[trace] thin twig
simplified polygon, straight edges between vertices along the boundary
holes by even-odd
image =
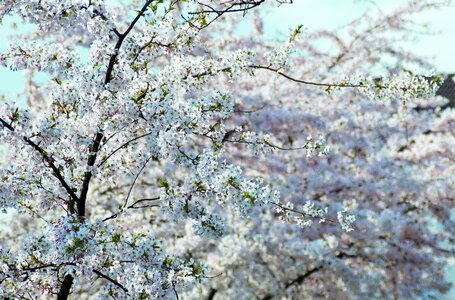
[[[79,199],[72,188],[69,185],[64,178],[59,169],[54,163],[55,160],[41,147],[37,144],[25,136],[22,136],[22,140],[23,140],[42,156],[44,161],[47,163],[52,170],[54,175],[58,180],[70,196],[73,202],[77,202]],[[14,128],[4,120],[0,117],[0,122],[4,127],[13,132],[15,132]]]
[[[108,276],[95,269],[93,269],[93,272],[99,276],[109,281],[115,285],[119,287],[126,293],[128,293],[128,290],[121,284],[119,282]]]
[[[310,215],[307,213],[297,210],[290,208],[287,207],[275,202],[271,202],[271,204],[272,204],[280,208],[280,209],[289,211],[308,217],[317,218],[322,220],[326,220],[332,223],[337,223],[336,221],[332,220],[332,219],[315,216]]]
[[[120,146],[118,147],[113,151],[98,164],[97,167],[99,167],[105,163],[108,159],[118,151],[127,146],[131,143],[139,139],[147,136],[152,134],[154,132],[150,131],[152,132],[149,132],[134,138],[126,142]]]
[[[139,203],[147,201],[159,201],[160,199],[160,197],[156,197],[154,198],[145,198],[137,200],[132,204],[127,207],[128,208],[135,208],[134,206]],[[160,205],[156,205],[154,206],[158,206]]]
[[[153,156],[152,154],[145,162],[139,171],[136,175],[134,179],[132,184],[131,185],[124,203],[123,208],[127,207],[126,206],[134,186],[138,178],[150,160]]]
[[[362,88],[366,87],[365,85],[357,84],[348,84],[330,83],[326,83],[309,81],[298,79],[284,73],[278,69],[273,68],[268,66],[253,65],[249,65],[250,68],[257,69],[262,69],[274,72],[290,80],[298,83],[317,86],[328,87],[336,87],[357,88]]]

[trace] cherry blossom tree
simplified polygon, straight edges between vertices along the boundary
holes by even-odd
[[[454,256],[454,226],[449,209],[454,207],[454,131],[455,111],[433,94],[441,78],[427,72],[431,65],[398,47],[395,40],[412,35],[418,27],[408,20],[415,13],[445,5],[440,1],[410,1],[390,14],[365,15],[339,31],[306,32],[301,25],[279,42],[268,39],[263,32],[262,10],[292,4],[292,0],[235,0],[230,1],[134,0],[125,3],[97,0],[4,0],[0,5],[0,17],[15,16],[36,27],[34,31],[16,37],[6,53],[0,54],[0,64],[14,70],[27,70],[27,87],[17,99],[5,94],[0,101],[0,141],[5,149],[0,165],[0,207],[11,216],[0,233],[0,296],[8,298],[42,299],[56,298],[147,299],[393,299],[436,298],[450,289],[444,277],[444,269]],[[251,24],[248,35],[238,35],[238,23],[247,20]],[[50,79],[41,84],[34,80],[36,72],[48,74]],[[321,49],[321,38],[331,43],[329,49]],[[409,71],[409,66],[418,67],[420,74]]]

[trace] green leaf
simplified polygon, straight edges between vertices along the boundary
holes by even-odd
[[[293,42],[298,35],[301,34],[303,26],[302,24],[299,24],[296,29],[294,29],[289,41],[289,42]]]
[[[167,179],[159,177],[157,180],[159,184],[160,187],[164,187],[166,190],[169,189],[169,185]]]

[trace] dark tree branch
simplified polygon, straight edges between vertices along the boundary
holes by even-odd
[[[117,30],[117,36],[118,34],[119,38],[114,48],[114,52],[111,56],[108,65],[105,78],[104,83],[107,84],[111,81],[113,69],[117,58],[119,54],[119,51],[125,39],[134,27],[135,25],[138,21],[143,15],[148,8],[149,4],[151,4],[152,0],[148,0],[141,9],[136,16],[124,33],[120,34],[119,34]]]
[[[83,217],[85,216],[85,209],[87,196],[92,175],[92,171],[90,170],[95,164],[98,151],[99,151],[101,142],[105,135],[99,129],[89,149],[90,152],[87,164],[88,169],[85,173],[79,199],[66,183],[56,167],[53,164],[52,160],[47,155],[43,155],[44,151],[31,141],[27,140],[26,141],[41,153],[48,162],[59,180],[70,194],[72,198],[77,204],[78,212],[78,216]],[[108,65],[104,82],[105,85],[111,81],[113,69],[121,47],[123,42],[134,26],[147,9],[152,0],[148,0],[137,15],[125,32],[121,34],[114,28],[114,32],[119,38],[115,46],[114,52],[111,56]],[[73,281],[73,277],[67,273],[58,294],[58,300],[65,300],[68,298]],[[121,288],[126,292],[128,291],[120,284],[114,280],[98,271],[94,270],[95,273],[104,278],[110,281]]]
[[[201,2],[197,2],[197,4],[208,9],[203,10],[187,13],[190,15],[200,15],[215,14],[216,16],[211,20],[202,26],[198,26],[189,20],[182,16],[182,17],[188,24],[197,29],[201,30],[209,26],[214,22],[221,17],[226,13],[230,13],[243,12],[245,15],[247,11],[252,9],[260,5],[266,1],[264,0],[246,0],[244,1],[235,2],[223,9],[217,9],[207,4]]]
[[[176,297],[176,300],[179,300],[180,299],[178,293],[176,289],[175,284],[172,284],[172,286],[174,293]]]
[[[337,222],[329,218],[323,218],[315,216],[310,215],[304,212],[286,207],[278,203],[272,202],[270,203],[278,207],[283,210],[288,211],[299,214],[303,216],[314,218],[323,219],[331,223],[337,223]]]
[[[207,298],[207,300],[213,300],[217,292],[217,289],[211,288],[209,291]]]
[[[323,266],[319,266],[312,269],[303,274],[300,275],[294,279],[287,282],[285,286],[285,290],[292,286],[292,285],[301,284],[303,283],[303,281],[314,273],[323,269]],[[264,300],[269,300],[273,298],[278,295],[267,294],[261,299]]]
[[[207,4],[200,2],[197,3],[202,6],[207,8],[207,10],[203,10],[189,13],[191,15],[204,14],[208,14],[212,13],[216,14],[220,16],[226,13],[245,12],[254,8],[260,5],[266,1],[264,0],[252,0],[248,1],[242,1],[235,3],[232,4],[226,8],[222,10],[218,10]],[[235,7],[239,7],[240,8],[235,8]]]
[[[155,39],[157,35],[156,34],[152,36],[149,41],[145,44],[136,52],[132,61],[133,65],[136,62],[140,54],[146,49],[152,45],[170,49],[175,46],[176,41],[171,42],[166,44],[159,42],[155,42],[154,39]]]
[[[54,163],[55,160],[42,148],[37,144],[31,140],[27,137],[23,136],[22,139],[30,146],[41,155],[44,161],[46,162],[53,172],[53,174],[58,180],[66,191],[70,196],[72,203],[76,202],[77,203],[79,199],[73,190],[68,184],[61,173],[58,167]],[[15,132],[14,128],[4,120],[0,117],[0,122],[4,127],[13,132]],[[71,202],[68,207],[71,207]]]
[[[304,280],[310,276],[314,273],[319,271],[323,269],[323,266],[318,266],[320,267],[315,267],[311,269],[305,273],[290,281],[286,284],[285,289],[286,289],[293,285],[298,284],[302,284]]]
[[[141,168],[136,175],[133,181],[133,182],[130,187],[126,199],[125,197],[125,201],[123,207],[124,208],[126,207],[130,196],[136,182],[138,178],[150,160],[153,156],[150,156],[145,162]]]
[[[130,123],[125,125],[117,131],[113,133],[108,137],[105,136],[102,142],[101,147],[103,147],[116,135],[122,131],[126,128],[132,125],[133,124],[138,122],[138,120],[134,120]]]
[[[278,69],[268,66],[252,65],[247,66],[252,69],[261,69],[270,71],[279,74],[279,75],[288,79],[294,82],[302,84],[317,86],[329,88],[333,88],[337,87],[342,88],[364,88],[368,86],[361,84],[355,84],[333,83],[315,82],[298,79],[284,73]],[[222,72],[230,72],[232,68],[228,67],[215,71],[217,72],[206,72],[195,74],[189,75],[195,78],[199,78],[204,76],[215,75]],[[386,87],[379,85],[377,82],[377,87],[384,88]],[[182,77],[183,80],[187,79],[187,77]]]
[[[130,206],[127,208],[136,209],[150,208],[155,207],[159,207],[161,206],[156,204],[154,205],[150,205],[136,206],[132,207],[134,206]]]
[[[99,276],[109,281],[120,288],[126,293],[128,293],[128,290],[121,284],[117,281],[110,277],[104,274],[99,271],[94,269],[93,272]]]
[[[307,148],[310,142],[311,141],[307,141],[303,146],[288,148],[272,144],[272,143],[267,141],[263,141],[264,144],[270,147],[278,150],[287,151],[295,151],[302,150]],[[231,130],[231,131],[226,132],[225,136],[221,142],[225,142],[237,144],[242,144],[253,145],[257,143],[255,143],[250,141],[240,140],[234,140],[228,139],[233,136],[236,132],[235,130]],[[208,138],[212,140],[213,142],[213,138],[206,134],[204,134],[193,132],[193,134]]]
[[[78,215],[84,217],[85,213],[86,200],[90,182],[92,175],[90,168],[94,166],[99,148],[104,135],[101,130],[99,130],[89,149],[90,149],[90,154],[87,163],[89,170],[85,173],[80,196],[80,200],[78,202]],[[113,69],[121,47],[125,39],[134,27],[140,18],[144,14],[152,0],[148,0],[143,6],[129,26],[124,33],[120,34],[117,42],[115,46],[114,53],[110,57],[105,77],[104,84],[106,85],[111,81]]]
[[[56,265],[52,263],[48,264],[46,264],[34,267],[25,267],[21,268],[21,271],[32,272],[43,269],[52,267],[56,267]],[[18,270],[14,267],[10,267],[10,270]]]
[[[310,142],[305,143],[304,145],[299,147],[287,148],[275,145],[267,141],[264,141],[264,144],[272,148],[284,151],[296,151],[306,149],[309,143]],[[223,139],[223,142],[235,143],[240,144],[244,144],[253,145],[257,143],[243,140],[235,140]]]
[[[118,147],[102,160],[97,166],[99,167],[103,165],[108,159],[118,151],[124,148],[130,144],[131,143],[139,139],[147,136],[152,134],[154,132],[149,132],[134,138],[126,142]]]
[[[65,276],[59,291],[57,296],[57,300],[64,300],[68,299],[69,293],[70,295],[70,290],[73,283],[73,278],[70,274],[65,275]]]
[[[328,83],[324,83],[308,81],[297,79],[286,74],[277,69],[267,66],[254,65],[250,65],[249,67],[255,69],[262,69],[274,72],[292,81],[303,84],[318,86],[331,88],[332,87],[336,87],[357,88],[361,88],[366,87],[365,85],[357,84],[350,84]]]
[[[127,207],[128,208],[135,208],[135,205],[143,202],[150,201],[156,201],[160,200],[160,197],[155,197],[157,198],[145,198],[137,200],[132,204]],[[157,206],[159,205],[155,205],[153,206]]]
[[[116,213],[102,220],[104,222],[108,221],[109,220],[114,219],[118,217],[119,213]]]
[[[127,207],[127,209],[133,209],[146,208],[153,207],[157,207],[160,205],[146,205],[137,207],[136,204],[147,201],[156,201],[160,199],[161,198],[157,197],[155,198],[148,198],[140,199],[136,201],[132,204]],[[120,212],[118,212],[102,220],[104,222],[118,217]]]
[[[81,191],[78,203],[78,215],[82,217],[85,216],[85,207],[89,186],[90,181],[92,176],[92,170],[89,170],[94,166],[98,151],[99,150],[101,141],[104,136],[101,132],[97,132],[96,136],[92,144],[89,149],[90,153],[87,163],[87,167],[90,168],[85,173]]]

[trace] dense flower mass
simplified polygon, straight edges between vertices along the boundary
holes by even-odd
[[[454,204],[455,110],[434,95],[440,80],[421,59],[393,46],[394,34],[412,34],[413,24],[408,22],[410,14],[445,5],[442,1],[412,1],[388,15],[366,16],[337,31],[306,32],[301,25],[281,42],[271,41],[263,35],[262,8],[293,4],[286,0],[237,0],[229,1],[153,0],[110,1],[94,0],[4,0],[0,5],[0,20],[13,17],[35,26],[35,31],[16,37],[6,52],[0,54],[0,64],[14,71],[27,70],[27,87],[19,96],[0,96],[0,209],[7,214],[0,226],[0,298],[66,299],[71,295],[78,299],[411,299],[437,297],[451,288],[444,276],[444,269],[455,255],[452,209]],[[237,35],[240,22],[250,22],[249,33]],[[332,43],[329,52],[319,48],[320,38]],[[34,81],[35,73],[46,74],[47,80]],[[425,71],[409,72],[409,65]]]

